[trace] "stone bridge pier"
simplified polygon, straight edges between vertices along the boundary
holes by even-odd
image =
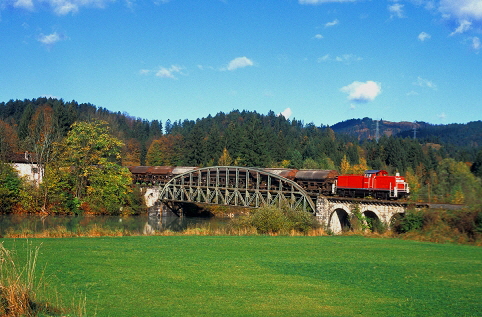
[[[149,187],[145,187],[143,188],[144,192],[144,197],[146,204],[147,207],[150,208],[156,205],[156,204],[159,200],[162,187],[156,186],[151,186]]]
[[[316,210],[315,214],[320,222],[325,224],[327,228],[331,230],[334,234],[340,233],[344,230],[350,228],[350,219],[353,215],[353,211],[357,206],[361,214],[367,218],[380,221],[385,224],[389,225],[393,217],[399,214],[404,214],[407,207],[407,204],[397,202],[377,201],[356,199],[327,197],[319,196],[316,202]]]

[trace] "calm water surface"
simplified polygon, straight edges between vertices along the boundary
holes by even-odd
[[[135,216],[107,216],[103,215],[97,216],[61,216],[51,215],[47,216],[10,214],[4,215],[0,214],[0,236],[10,232],[27,232],[38,233],[43,231],[59,227],[64,227],[69,231],[74,232],[87,230],[92,227],[96,226],[112,230],[126,230],[133,233],[150,234],[167,230],[178,232],[190,228],[202,227],[208,225],[218,227],[226,225],[229,221],[228,219],[187,217],[179,217],[170,215],[157,217],[149,217],[148,214]]]

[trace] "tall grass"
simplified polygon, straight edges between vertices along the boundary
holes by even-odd
[[[27,243],[26,259],[20,259],[14,250],[10,250],[4,247],[3,242],[0,245],[0,316],[11,317],[16,317],[25,316],[29,317],[42,316],[62,316],[66,313],[70,316],[77,316],[81,317],[86,315],[86,299],[73,300],[71,309],[66,309],[60,308],[58,297],[56,292],[50,292],[46,283],[43,272],[37,277],[37,263],[40,246],[32,247],[32,245]],[[39,294],[49,294],[53,301],[45,300],[39,298]]]
[[[38,246],[33,249],[29,247],[27,251],[27,258],[25,264],[20,264],[13,251],[6,249],[2,243],[0,246],[0,316],[36,316],[40,314],[59,314],[60,311],[46,302],[42,302],[37,299],[36,290],[42,286],[43,280],[43,275],[37,280],[35,276],[37,259],[39,250]]]

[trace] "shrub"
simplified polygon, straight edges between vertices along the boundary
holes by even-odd
[[[354,231],[364,231],[369,228],[369,224],[366,217],[361,213],[359,205],[355,205],[352,209],[352,213],[349,220],[350,224],[350,228]]]
[[[14,207],[20,200],[20,192],[22,183],[20,178],[17,175],[14,169],[10,165],[0,162],[0,212],[4,213],[12,212]]]
[[[373,232],[379,233],[382,234],[386,232],[388,228],[388,226],[379,219],[377,218],[372,218],[366,217],[367,224],[369,229]]]
[[[294,210],[287,207],[266,206],[257,209],[248,215],[240,217],[232,222],[233,227],[239,230],[241,228],[255,228],[258,233],[263,234],[278,233],[287,234],[291,232],[292,230],[306,234],[310,229],[314,229],[320,227],[320,225],[314,216],[308,212],[298,210]]]
[[[408,210],[405,214],[395,217],[391,224],[392,230],[398,233],[404,233],[408,232],[422,229],[424,224],[424,216],[423,212],[414,210]]]
[[[320,228],[321,224],[318,221],[315,216],[308,212],[303,211],[299,210],[287,209],[284,212],[287,217],[291,223],[291,229],[304,233],[308,233],[312,229]]]
[[[270,233],[275,233],[279,232],[283,230],[288,230],[290,226],[288,217],[283,213],[281,209],[274,207],[265,207],[257,209],[251,216],[250,224],[256,228],[258,232],[263,234]]]

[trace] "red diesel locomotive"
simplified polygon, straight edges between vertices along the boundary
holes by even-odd
[[[336,195],[344,197],[365,197],[369,196],[378,199],[397,199],[407,197],[409,194],[409,187],[404,178],[397,173],[396,176],[389,176],[385,170],[368,170],[362,175],[338,175],[335,185],[336,190],[335,191]]]

